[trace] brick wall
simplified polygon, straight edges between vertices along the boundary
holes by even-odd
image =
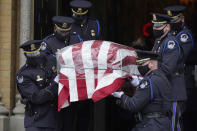
[[[3,98],[2,98],[1,102],[3,102],[9,110],[10,109],[14,106],[13,105],[15,97],[15,75],[16,67],[17,49],[17,35],[16,31],[17,23],[17,0],[0,0],[0,93],[1,93]]]

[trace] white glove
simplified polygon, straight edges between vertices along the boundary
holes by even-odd
[[[134,86],[138,86],[140,82],[143,78],[144,77],[132,76],[131,84]]]
[[[122,91],[118,92],[116,92],[112,93],[113,96],[117,98],[121,98],[121,96],[125,93]]]
[[[59,75],[57,75],[54,80],[56,83],[59,83]]]

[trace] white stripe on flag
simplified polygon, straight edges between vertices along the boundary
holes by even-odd
[[[107,86],[112,84],[117,78],[120,78],[128,73],[124,72],[124,73],[120,70],[113,70],[113,73],[107,75],[101,78],[96,88],[96,91],[95,92],[100,89]]]
[[[107,63],[108,53],[109,47],[110,49],[111,42],[107,41],[103,41],[101,47],[100,45],[100,50],[98,56],[98,84],[100,80],[103,76],[107,68]]]
[[[76,77],[75,66],[73,61],[72,50],[72,45],[71,48],[67,49],[67,51],[63,52],[62,57],[63,55],[63,59],[66,65],[69,64],[69,67],[67,68],[61,68],[61,71],[60,72],[66,76],[68,77],[69,81],[69,89],[70,99],[71,103],[73,101],[78,101],[78,93],[77,88]],[[66,62],[64,58],[64,57],[68,60],[69,57],[69,63]],[[72,68],[69,68],[70,67]]]
[[[58,96],[64,86],[63,84],[59,83],[58,84]]]
[[[94,91],[95,86],[94,79],[94,67],[91,54],[91,47],[94,42],[93,40],[91,41],[89,41],[83,42],[82,47],[82,59],[84,68],[85,76],[86,84],[87,88],[87,92],[88,98],[91,98]]]

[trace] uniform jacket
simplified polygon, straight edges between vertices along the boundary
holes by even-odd
[[[156,40],[153,49],[153,51],[160,53],[160,59],[158,67],[167,77],[169,80],[172,86],[172,90],[173,94],[172,94],[174,101],[180,101],[185,100],[187,99],[185,82],[184,77],[183,70],[184,72],[184,58],[183,49],[178,39],[170,33],[168,33],[168,34],[165,38],[160,41]]]
[[[98,20],[93,18],[88,18],[86,22],[85,23],[80,25],[76,23],[74,23],[72,24],[72,28],[71,32],[74,34],[79,34],[82,40],[83,41],[92,40],[96,40],[100,39],[100,25]]]
[[[55,120],[57,109],[56,102],[58,87],[57,88],[57,83],[52,80],[54,79],[56,72],[55,68],[51,62],[50,60],[46,65],[31,66],[27,64],[26,64],[18,71],[17,76],[17,87],[19,92],[24,100],[25,98],[26,102],[23,104],[26,104],[25,111],[25,118],[24,123],[26,128],[31,127],[44,127],[55,128],[56,124],[56,120]]]

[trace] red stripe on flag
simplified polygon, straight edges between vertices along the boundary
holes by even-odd
[[[73,45],[72,51],[73,59],[75,67],[76,77],[78,78],[76,82],[77,82],[77,88],[78,96],[78,100],[83,100],[88,99],[86,84],[85,78],[85,74],[82,58],[82,44],[84,43],[79,43],[81,44]]]
[[[125,66],[132,65],[136,65],[136,57],[132,56],[127,56],[123,59],[121,60],[123,61],[119,61],[113,64],[112,66],[120,64],[120,66],[124,67]],[[121,64],[122,64],[122,65],[121,66]]]
[[[118,79],[114,80],[114,82],[110,85],[104,87],[94,92],[94,94],[92,95],[92,99],[95,103],[96,102],[110,95],[114,92],[116,91],[121,87],[125,80],[124,78],[116,78]]]
[[[69,95],[69,84],[68,77],[60,73],[59,76],[59,80],[60,78],[59,83],[60,83],[64,85],[60,92],[58,96],[58,111],[60,111],[63,105],[66,101],[67,99],[68,101]]]

